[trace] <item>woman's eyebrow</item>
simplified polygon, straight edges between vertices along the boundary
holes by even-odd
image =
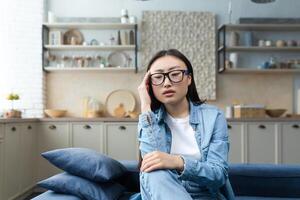
[[[169,71],[173,69],[180,68],[180,66],[173,66],[167,69],[169,70],[166,71]],[[156,72],[163,72],[165,71],[161,69],[157,69],[157,70],[154,71]]]

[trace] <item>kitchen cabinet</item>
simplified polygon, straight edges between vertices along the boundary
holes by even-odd
[[[20,150],[21,150],[20,145],[20,140],[21,126],[18,124],[6,124],[5,127],[5,136],[4,147],[5,151],[4,160],[4,188],[3,199],[7,200],[12,198],[16,196],[21,190],[20,179],[21,175]]]
[[[121,122],[123,123],[105,123],[106,151],[107,155],[115,159],[120,160],[137,160],[138,158],[138,150],[137,129],[137,123],[125,123]]]
[[[278,134],[278,129],[276,124],[275,123],[259,122],[252,122],[254,123],[249,123],[247,127],[247,136],[248,141],[247,146],[248,146],[247,150],[248,162],[251,163],[276,163],[278,162],[277,155],[278,157],[277,150],[277,143],[276,134]]]
[[[286,122],[282,124],[282,163],[291,164],[291,163],[295,163],[299,164],[300,162],[300,147],[299,143],[300,139],[300,123],[298,122]]]
[[[300,32],[300,24],[226,24],[219,26],[218,31],[217,67],[219,72],[244,73],[281,73],[283,72],[300,73],[300,69],[297,65],[292,69],[286,69],[286,66],[269,69],[257,69],[257,66],[265,62],[270,60],[270,53],[274,59],[275,58],[277,64],[284,62],[288,59],[291,60],[299,59],[294,55],[300,52],[300,46],[284,46],[276,47],[275,41],[279,39],[284,40],[290,40],[292,36],[294,40],[299,40],[295,33]],[[270,44],[271,45],[265,45],[266,41],[261,41],[265,44],[258,47],[258,44],[254,44],[254,38],[268,39]],[[230,60],[230,53],[232,56],[232,61],[234,61],[237,66],[230,68],[226,67],[226,61]],[[248,66],[252,58],[259,63],[252,63],[253,67]],[[247,62],[242,67],[238,60]],[[235,42],[227,42],[231,40]]]
[[[38,175],[37,173],[38,180],[41,180],[49,177],[62,171],[55,167],[51,164],[45,159],[41,156],[41,153],[52,150],[56,149],[65,148],[69,147],[69,123],[67,122],[55,122],[53,123],[43,123],[39,124],[38,129],[37,135],[38,141],[38,164],[37,169]]]
[[[48,72],[63,71],[100,71],[107,70],[122,71],[133,70],[137,73],[137,54],[138,50],[137,43],[137,24],[115,22],[103,23],[98,22],[88,23],[78,22],[66,23],[61,22],[57,23],[43,23],[43,69]],[[84,44],[49,44],[49,33],[54,30],[58,36],[56,37],[64,37],[60,34],[70,33],[68,30],[76,31],[78,38],[82,33],[86,36],[82,36],[87,44],[83,45]],[[107,57],[106,54],[111,51],[112,52],[118,52],[125,51],[133,54],[132,58],[128,55],[121,59],[126,59],[129,66],[120,66],[100,67],[100,64],[96,66],[91,66],[88,64],[84,67],[79,66],[75,66],[75,62],[80,65],[87,63],[109,63],[108,61],[109,55]],[[73,59],[72,61],[62,67],[58,67],[51,65],[52,59],[59,57],[59,52],[63,52],[64,55],[68,55],[68,59],[66,59],[67,57],[61,58],[68,60]],[[117,44],[117,31],[120,31],[120,39],[128,42],[121,42],[121,44]],[[49,56],[44,58],[45,52],[50,52]],[[81,52],[80,56],[73,57],[77,52]],[[111,39],[111,34],[115,36],[115,42]],[[95,52],[99,54],[95,59],[93,56]],[[88,55],[87,57],[82,56],[82,52]],[[132,41],[129,45],[129,37]],[[56,56],[51,58],[51,54]],[[96,62],[91,62],[93,58]],[[95,44],[91,44],[93,40]],[[110,62],[113,64],[114,60]],[[110,40],[109,44],[106,43]],[[123,36],[124,32],[125,39]],[[110,32],[110,34],[106,33]],[[101,60],[97,59],[101,58]]]
[[[5,198],[3,196],[4,190],[4,181],[3,176],[4,178],[4,125],[2,124],[0,124],[0,198],[1,200]]]
[[[20,140],[21,146],[20,144],[21,149],[19,153],[20,153],[20,160],[21,170],[20,170],[22,175],[21,178],[21,191],[27,191],[27,190],[32,188],[36,183],[36,173],[35,175],[36,170],[37,150],[36,124],[34,123],[25,123],[20,125],[21,127]]]
[[[246,124],[230,122],[232,123],[228,123],[228,130],[230,146],[229,157],[229,162],[232,163],[241,163],[245,162],[245,139],[244,141],[245,136],[245,132],[244,129],[245,125]]]
[[[104,142],[103,125],[101,122],[97,123],[93,123],[87,122],[89,123],[83,123],[80,122],[76,123],[72,123],[71,127],[72,137],[72,147],[81,147],[88,148],[92,149],[101,153],[104,153]]]
[[[34,187],[36,182],[35,176],[36,142],[36,132],[34,123],[9,123],[5,125],[5,136],[4,147],[5,151],[3,164],[4,162],[3,181],[3,199],[12,199]]]

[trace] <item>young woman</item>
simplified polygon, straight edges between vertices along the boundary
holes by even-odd
[[[205,104],[199,98],[194,81],[192,65],[186,57],[180,52],[174,49],[159,51],[150,61],[146,73],[142,82],[138,88],[141,104],[141,113],[138,125],[140,149],[142,159],[141,164],[140,182],[141,196],[143,200],[172,200],[225,199],[219,189],[227,182],[227,168],[228,170],[227,158],[229,147],[228,139],[227,124],[223,114],[218,108]]]

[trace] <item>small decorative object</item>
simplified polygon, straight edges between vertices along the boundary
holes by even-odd
[[[277,40],[276,43],[276,47],[282,47],[286,46],[286,42],[283,40]]]
[[[115,45],[116,43],[115,37],[111,36],[110,39],[110,45]]]
[[[133,118],[134,119],[138,117],[139,113],[135,111],[128,111],[125,115],[125,117]]]
[[[265,41],[263,40],[259,40],[258,43],[259,48],[260,47],[264,47],[265,45]]]
[[[237,68],[238,64],[238,53],[230,53],[229,55],[229,59],[232,64],[232,68]]]
[[[117,44],[120,45],[121,45],[121,38],[120,29],[118,32]]]
[[[137,21],[135,16],[130,16],[129,19],[129,23],[134,24],[136,24]]]
[[[121,23],[128,23],[128,10],[126,9],[122,9],[121,12]]]
[[[232,62],[228,60],[225,60],[225,68],[228,69],[232,68]]]
[[[90,44],[86,41],[84,41],[83,44],[83,46],[88,46]]]
[[[272,45],[272,40],[266,40],[265,43],[266,48],[267,47],[271,47]]]
[[[294,40],[288,40],[287,42],[287,46],[290,47],[292,47],[297,46],[297,42]]]
[[[49,11],[48,12],[48,23],[54,23],[56,21],[56,17],[53,12]]]
[[[68,31],[64,33],[63,40],[64,44],[71,45],[69,44],[81,45],[82,45],[82,44],[84,40],[82,33],[79,30],[75,29],[72,29],[68,30]]]
[[[267,115],[271,117],[279,117],[283,115],[284,113],[285,111],[286,113],[286,109],[267,109],[265,110]]]
[[[121,38],[121,45],[127,45],[128,43],[128,32],[125,30],[123,30],[123,32],[122,30],[120,34]]]
[[[49,45],[61,45],[62,43],[62,35],[61,31],[57,31],[58,30],[54,31],[49,31]]]
[[[252,32],[247,31],[247,32],[244,33],[245,39],[245,46],[248,46],[249,47],[253,45],[253,39]]]
[[[130,45],[134,45],[135,43],[135,38],[134,31],[132,30],[130,30],[129,35],[129,43]]]
[[[96,39],[92,39],[90,43],[92,45],[99,45],[99,43]]]
[[[69,56],[63,55],[62,58],[63,62],[62,63],[63,66],[61,67],[65,67],[68,66],[68,65],[70,58]]]
[[[126,112],[124,106],[124,104],[120,103],[114,110],[114,116],[120,118],[125,117]]]
[[[46,115],[52,118],[55,118],[62,117],[66,114],[67,110],[57,109],[45,109],[44,111]]]
[[[227,118],[233,118],[233,106],[226,106],[226,113],[225,111],[226,115],[225,113],[226,117]]]
[[[275,57],[272,56],[269,61],[269,68],[277,68],[277,65]]]
[[[10,101],[11,101],[11,109],[5,113],[5,117],[8,118],[21,118],[21,116],[22,112],[16,109],[14,109],[14,102],[15,100],[19,100],[20,98],[18,94],[11,93],[9,94],[8,95],[6,99]]]
[[[229,46],[238,46],[239,44],[239,34],[236,32],[231,32],[230,35]]]

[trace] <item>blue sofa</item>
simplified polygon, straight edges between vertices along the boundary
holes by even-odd
[[[231,164],[229,167],[229,179],[237,200],[241,199],[246,200],[256,199],[257,200],[263,199],[264,200],[274,199],[285,200],[289,199],[294,200],[300,199],[300,165],[285,165],[281,164],[277,165],[273,164]],[[123,161],[124,166],[128,169],[127,173],[119,179],[119,182],[126,186],[127,191],[121,198],[121,200],[128,200],[133,193],[139,192],[139,174],[136,161]],[[56,192],[48,191],[34,198],[34,200],[79,200],[79,198],[74,196],[54,193]]]

